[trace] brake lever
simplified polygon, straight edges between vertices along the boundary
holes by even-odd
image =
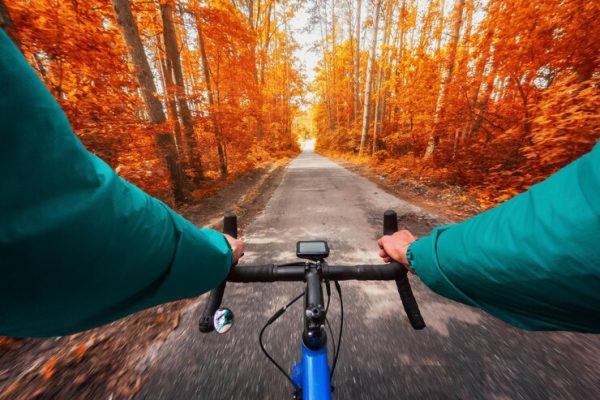
[[[392,264],[395,264],[400,272],[395,282],[406,314],[413,329],[420,330],[426,327],[425,323],[416,300],[412,291],[408,277],[408,269],[403,265],[393,260]],[[391,235],[398,231],[397,215],[395,211],[391,210],[387,210],[384,214],[383,229],[384,235]]]

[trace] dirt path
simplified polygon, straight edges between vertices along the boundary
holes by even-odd
[[[600,336],[566,333],[530,333],[513,328],[472,308],[444,299],[430,291],[417,279],[413,279],[413,287],[428,327],[423,331],[412,331],[403,315],[397,291],[392,283],[343,282],[344,306],[346,310],[343,344],[334,382],[336,399],[392,399],[409,398],[432,399],[600,399]],[[394,208],[400,216],[400,224],[421,235],[449,219],[398,198],[365,179],[323,157],[305,153],[291,163],[282,181],[264,210],[246,229],[246,255],[241,263],[285,262],[295,260],[295,241],[303,239],[327,239],[331,248],[330,262],[335,263],[375,263],[379,262],[375,240],[381,233],[382,214],[386,208]],[[148,379],[138,395],[137,399],[290,399],[291,388],[283,377],[264,357],[258,345],[258,333],[271,314],[302,290],[302,285],[294,283],[230,285],[223,304],[236,314],[236,323],[227,335],[200,335],[197,325],[203,301],[189,305],[180,327],[153,356],[155,362]],[[297,304],[267,331],[264,341],[275,358],[289,370],[298,357],[302,327],[301,308]],[[337,300],[333,300],[329,315],[333,327],[337,330],[339,311]]]

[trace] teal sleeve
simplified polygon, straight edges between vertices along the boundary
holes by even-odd
[[[225,278],[232,262],[231,250],[223,235],[213,230],[199,229],[162,203],[119,177],[101,160],[85,150],[74,134],[65,115],[22,56],[0,28],[0,246],[0,336],[45,336],[62,335],[94,327],[157,304],[201,294],[215,286]]]
[[[429,236],[419,239],[409,247],[409,256],[414,270],[424,283],[439,294],[460,302],[477,307],[517,327],[532,330],[568,330],[586,332],[600,332],[600,143],[592,151],[530,189],[497,207],[456,225],[439,227]]]

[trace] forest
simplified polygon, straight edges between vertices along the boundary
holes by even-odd
[[[296,154],[299,146],[290,129],[303,90],[302,77],[293,54],[294,44],[287,21],[296,6],[282,2],[235,4],[226,0],[192,1],[58,1],[14,1],[0,2],[0,18],[2,24],[64,110],[83,144],[113,167],[121,176],[172,205],[184,203],[211,192],[262,162]]]
[[[355,0],[276,1],[268,0],[48,1],[1,0],[0,21],[68,115],[72,125],[86,147],[109,163],[121,176],[171,204],[182,204],[210,193],[264,162],[293,156],[299,151],[298,141],[310,136],[317,137],[317,152],[367,165],[392,180],[407,178],[458,185],[475,192],[486,206],[510,198],[591,149],[600,135],[600,50],[600,3],[576,0],[532,2],[520,0]],[[314,78],[310,81],[296,50],[308,45],[317,59]],[[308,30],[318,33],[315,43],[299,43],[295,33]],[[302,7],[309,16],[301,27],[294,17]]]
[[[312,22],[321,33],[319,47],[323,55],[312,89],[317,99],[311,110],[318,134],[317,150],[331,156],[342,156],[355,162],[367,163],[377,172],[394,179],[401,177],[443,182],[465,187],[477,193],[485,206],[493,205],[524,190],[590,150],[600,136],[600,23],[600,3],[575,0],[553,1],[493,0],[420,1],[410,0],[360,0],[347,2],[320,0],[312,3]]]

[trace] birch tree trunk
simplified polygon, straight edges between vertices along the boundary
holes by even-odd
[[[363,119],[362,124],[361,139],[359,151],[359,155],[362,155],[366,145],[368,133],[369,118],[369,114],[371,102],[371,89],[373,77],[373,69],[377,46],[377,38],[380,12],[382,0],[376,0],[374,21],[373,26],[373,34],[366,73],[364,95]]]
[[[419,37],[419,43],[417,49],[417,53],[421,59],[425,51],[428,47],[431,39],[430,34],[431,36],[433,23],[432,22],[432,16],[435,6],[435,2],[430,0],[426,15],[423,19]],[[417,73],[418,73],[421,62],[417,66]]]
[[[291,73],[290,69],[291,65],[290,64],[291,57],[289,45],[289,31],[288,18],[286,15],[284,18],[284,41],[285,55],[284,59],[285,65],[285,105],[284,107],[285,111],[284,115],[285,127],[285,133],[284,137],[289,140],[290,146],[293,140],[292,137],[292,115],[290,107],[291,94],[290,87],[290,77]]]
[[[129,55],[134,66],[136,79],[140,88],[141,95],[145,105],[150,122],[158,125],[166,123],[166,118],[160,101],[156,96],[156,88],[151,71],[128,0],[112,0],[117,22],[123,36]],[[155,133],[155,139],[159,151],[165,160],[171,178],[173,197],[178,204],[186,200],[185,177],[182,171],[174,139],[171,133],[165,132]]]
[[[203,169],[193,125],[191,114],[186,97],[182,67],[177,42],[175,27],[173,20],[173,9],[170,2],[160,3],[160,9],[163,26],[163,35],[167,60],[167,66],[172,72],[175,79],[176,96],[184,132],[186,138],[188,162],[190,167],[195,174],[198,180],[203,177]]]
[[[455,9],[455,16],[452,34],[449,45],[450,49],[446,65],[442,73],[442,77],[435,110],[433,126],[433,130],[429,138],[425,153],[425,157],[431,157],[434,153],[438,144],[441,131],[441,122],[444,103],[450,81],[451,82],[459,39],[460,31],[462,25],[465,0],[458,0]]]
[[[361,29],[361,12],[362,2],[361,0],[357,0],[356,21],[355,33],[356,37],[355,42],[356,40],[356,53],[354,59],[354,77],[353,81],[354,97],[354,122],[356,122],[358,118],[359,114],[360,100],[359,90],[360,82],[359,84],[360,76],[360,51]]]
[[[228,173],[228,168],[225,156],[224,147],[222,137],[222,130],[218,116],[215,111],[215,103],[212,86],[210,70],[206,53],[202,27],[199,20],[196,18],[196,23],[198,35],[198,40],[201,56],[202,67],[204,75],[210,108],[209,112],[213,127],[213,131],[217,144],[217,149],[219,158],[220,172],[222,178],[226,177]]]
[[[181,132],[181,127],[178,119],[175,95],[173,91],[174,84],[172,74],[172,70],[168,67],[167,60],[164,59],[160,61],[161,70],[163,77],[164,84],[167,103],[167,109],[168,119],[174,121],[174,132],[177,150],[180,157],[181,155],[183,142]]]
[[[331,95],[332,91],[330,79],[330,71],[331,67],[328,61],[328,47],[327,38],[328,34],[327,27],[327,14],[326,9],[327,8],[323,7],[325,11],[325,18],[319,18],[319,23],[321,35],[321,43],[323,55],[324,72],[326,89],[326,94],[325,98],[326,102],[329,126],[329,129],[333,130],[334,128],[332,105]],[[321,3],[319,3],[319,13],[321,8]],[[323,24],[323,20],[326,22]]]
[[[401,85],[401,81],[399,78],[404,72],[402,68],[402,59],[404,56],[404,48],[406,24],[406,0],[402,0],[402,3],[397,21],[396,31],[392,53],[392,59],[390,65],[390,75],[393,66],[394,73],[396,77],[396,82],[394,86],[395,97],[398,97]],[[388,114],[388,123],[391,122],[396,121],[395,125],[392,129],[396,129],[401,123],[399,115],[399,102],[395,100],[392,110]]]
[[[376,88],[376,101],[373,122],[374,123],[373,130],[373,134],[372,153],[374,154],[377,150],[377,145],[378,135],[381,130],[381,126],[383,120],[382,116],[384,111],[384,96],[382,92],[383,83],[386,79],[385,75],[385,71],[387,67],[388,59],[388,46],[391,33],[391,22],[393,11],[393,7],[392,2],[387,1],[385,7],[385,15],[384,30],[383,47],[380,64],[377,75]]]
[[[478,101],[478,112],[472,127],[468,133],[468,137],[472,137],[478,134],[478,133],[481,128],[487,113],[488,104],[490,99],[493,88],[494,76],[491,72],[486,82],[484,92],[481,101]]]
[[[256,19],[254,15],[254,0],[246,0],[245,2],[248,12],[248,16],[247,20],[250,27],[256,34],[259,39],[262,37],[258,29],[258,20],[259,22],[261,8],[259,0],[257,6]],[[257,136],[259,140],[263,140],[265,133],[265,126],[263,114],[264,103],[263,102],[263,95],[257,97],[257,113],[255,117],[256,119]],[[260,62],[257,56],[257,46],[252,46],[251,51],[255,62],[252,63],[254,82],[262,93],[263,87],[259,78],[259,69],[263,67],[256,64]]]
[[[331,35],[332,47],[331,45],[332,57],[331,67],[332,79],[333,99],[334,119],[335,127],[339,127],[339,101],[338,97],[336,69],[337,65],[336,56],[336,25],[335,4],[335,0],[331,0]]]
[[[441,0],[439,9],[440,15],[439,25],[436,30],[435,35],[436,33],[436,53],[437,51],[438,53],[441,48],[442,36],[444,28],[444,18],[445,0]]]
[[[471,102],[474,106],[477,104],[482,86],[484,83],[484,74],[486,67],[490,61],[490,58],[493,62],[493,56],[491,59],[490,57],[493,51],[493,40],[495,29],[493,26],[489,28],[484,39],[484,51],[480,56],[475,66],[474,74],[473,85],[475,89],[472,98]]]
[[[347,104],[347,129],[351,128],[352,124],[356,117],[356,109],[354,95],[354,77],[355,59],[354,28],[354,22],[355,16],[353,8],[353,2],[347,2],[348,10],[347,14],[349,53],[350,51],[350,60],[351,68],[350,74],[351,78],[346,80],[346,92],[350,94],[348,103]]]

